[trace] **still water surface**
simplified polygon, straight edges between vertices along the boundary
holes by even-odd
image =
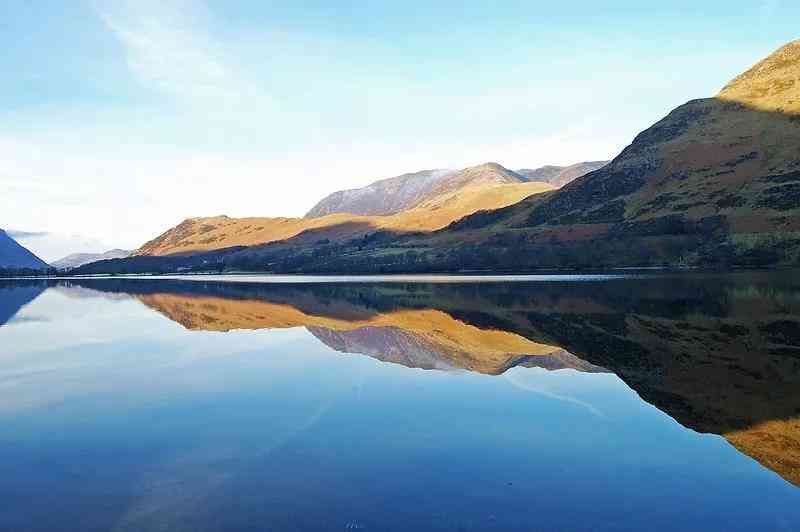
[[[498,280],[414,279],[316,283],[162,279],[116,279],[0,282],[0,530],[374,531],[689,530],[800,530],[800,275],[796,272],[734,274]]]

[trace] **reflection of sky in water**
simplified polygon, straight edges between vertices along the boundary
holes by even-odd
[[[62,291],[50,290],[17,313],[20,320],[0,330],[0,495],[8,510],[0,512],[0,529],[238,530],[243,529],[308,530],[345,530],[348,525],[371,530],[472,530],[593,529],[599,523],[609,530],[789,530],[800,521],[800,491],[738,452],[719,437],[694,433],[643,401],[614,375],[514,368],[499,378],[467,372],[423,371],[331,351],[304,329],[223,333],[189,332],[131,298],[69,297]]]

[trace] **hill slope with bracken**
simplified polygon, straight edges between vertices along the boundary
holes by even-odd
[[[438,249],[453,249],[464,243],[481,243],[498,249],[497,258],[506,249],[518,267],[558,265],[634,265],[720,262],[730,264],[800,263],[800,41],[791,42],[728,84],[716,97],[688,102],[642,133],[611,163],[578,179],[552,194],[527,199],[509,208],[470,216],[430,239],[416,243],[420,246]],[[457,251],[449,259],[485,266],[477,257],[462,257]]]
[[[144,245],[134,254],[157,256],[197,253],[241,246],[254,246],[295,238],[302,242],[305,236],[312,241],[346,241],[380,230],[398,233],[423,232],[440,229],[463,217],[481,210],[497,208],[513,204],[531,195],[552,190],[553,186],[543,183],[533,182],[495,163],[486,164],[463,170],[438,181],[434,190],[413,207],[387,216],[363,216],[344,213],[337,213],[311,218],[248,218],[236,219],[225,216],[189,219]]]
[[[237,222],[223,229],[203,221],[166,234],[141,250],[142,254],[162,255],[193,251],[209,251],[235,245],[249,246],[202,260],[160,265],[148,262],[100,265],[112,271],[134,271],[180,267],[201,268],[209,262],[225,268],[307,273],[474,271],[519,271],[546,268],[601,268],[647,266],[771,266],[800,264],[800,40],[786,45],[726,85],[716,97],[689,101],[637,136],[612,162],[556,190],[536,195],[527,190],[502,195],[505,206],[487,206],[488,190],[514,191],[531,183],[508,183],[525,177],[492,164],[482,165],[473,179],[464,178],[477,169],[469,169],[442,180],[435,188],[442,198],[455,183],[455,200],[419,206],[387,217],[360,217],[343,214],[305,220],[281,221],[292,228],[279,234],[250,235],[253,230]],[[469,187],[457,188],[462,182],[476,182],[474,200],[466,208]],[[258,245],[280,240],[284,242],[269,246]],[[104,271],[98,267],[84,273]]]

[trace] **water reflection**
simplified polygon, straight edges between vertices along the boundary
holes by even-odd
[[[735,448],[794,485],[800,487],[800,282],[793,272],[765,274],[703,275],[603,280],[589,283],[525,283],[261,284],[160,280],[102,279],[2,286],[1,322],[13,327],[16,312],[47,289],[72,297],[137,301],[187,330],[220,332],[305,329],[322,344],[334,352],[360,354],[385,362],[426,370],[462,370],[489,375],[502,375],[517,388],[573,404],[597,416],[604,415],[588,399],[531,381],[520,368],[569,369],[586,374],[615,374],[648,403],[666,413],[683,426],[699,432],[721,435]],[[301,423],[262,448],[273,448],[294,434],[318,423],[331,404],[323,400],[308,409]],[[197,458],[203,470],[187,469],[200,480],[227,474],[225,468],[208,471],[208,462],[221,464],[238,456],[236,449],[217,449],[218,456]],[[377,418],[363,413],[365,422],[381,426]],[[240,487],[243,494],[255,484]]]
[[[70,282],[68,286],[88,288],[107,294],[126,293],[188,329],[213,331],[305,327],[322,342],[340,352],[357,353],[415,368],[430,369],[456,368],[496,375],[516,366],[614,372],[647,401],[693,430],[723,435],[731,444],[796,485],[800,485],[800,291],[791,271],[784,274],[751,274],[617,280],[594,283],[437,284],[232,284],[179,281],[105,280]]]
[[[47,287],[47,283],[36,281],[30,282],[18,281],[12,282],[0,280],[0,326],[4,325],[15,318],[20,309],[38,297]]]

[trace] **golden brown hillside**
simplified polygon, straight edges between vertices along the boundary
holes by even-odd
[[[723,88],[717,97],[723,100],[741,103],[760,110],[793,114],[800,113],[800,44],[800,40],[796,40],[786,45],[733,80]]]
[[[641,134],[611,163],[572,182],[551,194],[527,199],[516,205],[490,213],[479,213],[463,220],[451,231],[439,233],[432,239],[421,238],[409,244],[420,250],[450,250],[449,261],[473,270],[493,264],[473,255],[462,245],[480,243],[496,247],[491,256],[514,255],[501,261],[521,268],[563,266],[621,266],[711,263],[757,265],[800,263],[800,42],[794,40],[728,83],[716,97],[693,100],[679,107]]]
[[[289,239],[308,231],[314,231],[309,237],[316,241],[324,238],[334,241],[351,239],[379,230],[402,232],[432,231],[440,229],[463,217],[481,210],[498,208],[514,204],[531,195],[553,190],[551,185],[538,182],[511,183],[488,181],[482,181],[456,190],[449,189],[412,209],[386,216],[361,216],[339,213],[316,218],[246,218],[236,219],[225,216],[189,219],[141,247],[135,255],[154,255],[159,256],[207,251],[239,246],[251,246]]]

